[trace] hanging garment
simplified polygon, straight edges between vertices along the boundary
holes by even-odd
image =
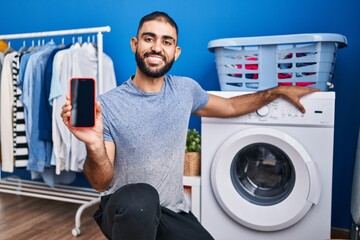
[[[12,64],[12,70],[13,86],[14,94],[13,111],[14,109],[13,116],[13,125],[14,149],[15,167],[26,167],[28,162],[28,147],[26,133],[25,129],[25,125],[24,108],[22,102],[20,101],[20,97],[22,94],[21,90],[18,85],[20,54],[15,54]]]
[[[4,59],[4,55],[1,51],[0,53],[0,94],[1,92],[1,77],[2,67]],[[2,159],[1,155],[2,157],[1,150],[1,137],[0,139],[0,164],[2,163]],[[1,97],[0,99],[0,120],[1,118]],[[0,127],[0,136],[1,134],[1,125]]]
[[[1,51],[0,54],[0,75],[1,75],[3,62],[4,60],[4,55]],[[0,78],[1,81],[1,76]]]
[[[1,91],[0,95],[1,101],[1,133],[2,171],[7,172],[13,172],[14,168],[14,152],[13,141],[14,143],[13,134],[13,104],[14,95],[12,73],[12,62],[14,58],[18,53],[16,52],[11,52],[6,55],[4,61],[3,68],[1,74]]]
[[[81,47],[77,42],[76,44],[70,47],[69,49],[58,52],[55,56],[53,68],[53,74],[51,83],[50,98],[53,108],[52,119],[52,123],[53,153],[56,163],[56,173],[59,174],[62,170],[70,171],[69,161],[70,157],[71,141],[70,143],[71,134],[67,128],[64,124],[60,116],[62,107],[66,100],[66,95],[68,91],[68,83],[71,77],[72,62],[72,52]]]
[[[48,58],[47,62],[45,66],[44,81],[41,86],[42,90],[41,91],[40,99],[39,116],[39,124],[38,122],[39,128],[39,136],[40,140],[52,141],[52,106],[49,102],[49,98],[51,83],[53,64],[54,58],[56,53],[62,50],[66,49],[70,47],[70,45],[62,47],[61,46],[54,49],[50,54]]]
[[[28,170],[42,172],[45,166],[50,164],[51,156],[52,142],[39,140],[38,120],[39,116],[39,93],[41,90],[41,84],[44,74],[45,64],[50,53],[56,47],[53,42],[49,42],[29,57],[24,76],[23,94],[22,96],[25,112],[26,134],[28,138],[29,152],[29,159],[27,168]]]
[[[91,43],[84,43],[79,50],[73,53],[73,76],[86,76],[91,77],[97,80],[98,72],[98,60],[96,47]],[[103,53],[103,73],[102,90],[102,94],[116,87],[116,80],[113,62],[111,58],[105,53]],[[99,82],[100,81],[96,81],[98,90],[100,89]]]

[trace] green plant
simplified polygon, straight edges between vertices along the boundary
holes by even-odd
[[[195,129],[188,129],[187,136],[186,144],[186,148],[185,151],[188,152],[200,152],[201,148],[201,140],[200,133]]]

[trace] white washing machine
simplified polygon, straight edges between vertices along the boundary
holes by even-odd
[[[211,118],[202,118],[202,152],[201,175],[201,222],[216,240],[321,240],[330,239],[331,225],[331,206],[332,184],[333,147],[335,92],[319,92],[305,96],[301,100],[307,112],[303,114],[287,101],[280,98],[255,112],[240,117],[227,119]],[[244,94],[240,92],[210,92],[217,95],[227,97]]]

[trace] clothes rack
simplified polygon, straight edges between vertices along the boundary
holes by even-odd
[[[71,231],[73,236],[77,236],[80,234],[81,218],[82,212],[87,208],[99,202],[100,200],[100,193],[91,188],[81,187],[76,187],[61,185],[56,185],[53,187],[47,186],[45,183],[31,180],[26,180],[15,177],[10,177],[2,178],[0,173],[0,192],[13,194],[48,199],[81,204],[76,213],[75,218],[75,226]],[[58,36],[76,35],[93,34],[97,34],[98,67],[98,77],[97,81],[101,83],[103,74],[103,61],[102,57],[103,51],[103,32],[110,32],[110,26],[105,26],[103,27],[99,27],[76,29],[27,33],[14,34],[0,35],[0,39],[8,40],[17,39],[40,38]],[[99,83],[98,94],[103,93],[102,84]]]

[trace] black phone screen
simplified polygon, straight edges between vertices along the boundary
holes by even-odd
[[[70,119],[70,125],[73,127],[93,127],[95,124],[95,80],[90,78],[74,78],[70,80],[71,103],[72,107]]]

